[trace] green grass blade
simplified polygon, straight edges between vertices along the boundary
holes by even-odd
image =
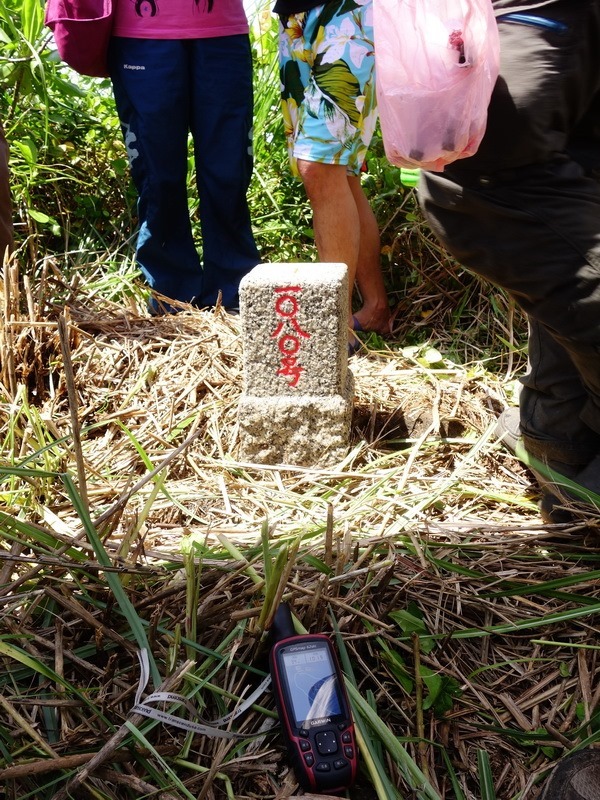
[[[160,674],[150,648],[144,627],[139,618],[121,583],[120,578],[117,574],[107,571],[104,576],[122,612],[130,626],[133,635],[140,649],[147,651],[152,679],[155,687],[160,685],[161,681]],[[94,550],[99,563],[103,566],[112,566],[112,563],[106,551],[83,502],[70,475],[65,473],[61,476],[73,504],[83,525]]]
[[[61,676],[52,669],[39,660],[32,657],[20,648],[13,645],[0,638],[0,654],[4,656],[20,663],[27,668],[57,684],[62,685],[73,697],[78,699],[93,711],[94,715],[102,719],[103,722],[110,727],[113,727],[95,705],[90,702],[86,695],[78,690]]]
[[[480,780],[480,784],[481,800],[497,800],[493,782],[493,778],[488,754],[486,750],[478,749],[477,754],[478,768]]]
[[[362,760],[365,764],[379,800],[391,800],[395,798],[402,798],[392,784],[379,754],[379,742],[374,742],[371,737],[363,719],[355,708],[351,697],[349,697],[353,710],[353,714],[358,745]],[[330,606],[330,616],[335,634],[337,647],[342,668],[345,674],[346,684],[350,683],[355,691],[358,691],[356,681],[347,649],[335,617]]]
[[[413,791],[417,793],[418,797],[424,800],[441,800],[439,795],[418,766],[406,751],[399,741],[351,683],[347,681],[347,688],[354,706],[380,740],[390,755],[397,763],[405,779]]]
[[[156,750],[151,743],[138,728],[129,721],[126,721],[125,724],[137,741],[152,754],[164,771],[165,775],[169,778],[172,783],[182,794],[188,800],[196,800],[196,797],[189,792],[178,776],[169,765]],[[165,783],[161,788],[166,789],[171,788]]]
[[[442,756],[446,765],[448,774],[455,796],[455,800],[466,800],[466,799],[459,782],[453,765],[444,747],[441,749]]]

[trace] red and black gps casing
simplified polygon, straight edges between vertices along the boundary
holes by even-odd
[[[270,653],[270,669],[277,706],[284,736],[288,745],[291,762],[299,782],[304,789],[332,793],[343,791],[353,784],[357,771],[357,749],[351,713],[342,674],[335,651],[328,637],[320,634],[294,635],[275,642]]]

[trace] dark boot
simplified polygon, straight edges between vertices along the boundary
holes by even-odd
[[[581,521],[584,516],[591,522],[597,521],[598,525],[597,531],[600,532],[600,456],[596,456],[590,463],[572,477],[573,482],[584,489],[598,495],[598,499],[588,496],[579,496],[574,488],[566,486],[562,487],[558,486],[553,490],[549,490],[547,484],[543,495],[540,508],[542,517],[545,522],[567,524]],[[579,507],[580,513],[576,513]]]
[[[600,750],[590,749],[585,749],[569,755],[556,766],[546,783],[539,800],[600,800]]]
[[[565,478],[600,496],[600,456],[596,456],[588,464],[568,463],[544,457],[543,443],[522,436],[520,426],[519,408],[507,408],[498,419],[494,432],[495,437],[516,457],[519,446],[555,474],[551,475],[527,464],[539,483],[542,490],[540,510],[543,521],[552,524],[581,524],[582,517],[590,518],[590,510],[600,520],[600,502],[596,503],[592,497],[580,498],[566,482],[562,483],[561,478]]]

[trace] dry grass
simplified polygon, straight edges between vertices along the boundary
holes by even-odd
[[[513,338],[509,310],[495,297],[499,318],[485,310],[489,298],[473,283],[474,300],[463,313],[473,321],[458,334],[446,302],[461,286],[435,294],[434,283],[396,315],[396,341],[352,359],[357,395],[348,459],[331,470],[265,467],[237,460],[237,403],[242,389],[239,320],[220,310],[154,318],[62,285],[50,266],[42,287],[34,292],[13,268],[6,282],[0,334],[2,463],[7,467],[1,487],[0,650],[4,668],[0,698],[0,772],[9,799],[57,798],[131,712],[138,676],[137,645],[106,576],[116,575],[142,622],[159,672],[194,697],[208,719],[223,713],[222,689],[236,697],[266,664],[261,622],[273,578],[260,528],[267,519],[270,557],[288,561],[277,585],[307,629],[330,632],[336,618],[359,691],[425,774],[438,798],[484,799],[481,752],[488,753],[496,798],[535,799],[540,776],[568,749],[599,738],[598,573],[597,537],[544,529],[536,513],[536,488],[528,471],[492,441],[491,428],[522,362],[495,356],[491,373],[477,357],[473,329],[486,325],[488,337]],[[146,738],[116,744],[70,796],[108,798],[282,798],[300,795],[276,737],[270,735],[245,743],[195,736],[164,726],[142,727]],[[436,349],[466,356],[454,360],[402,345],[419,321],[437,330]],[[422,797],[392,753],[379,752],[398,797]],[[272,720],[260,705],[235,723],[238,731],[255,733]],[[108,569],[86,531],[86,514],[101,535],[113,566]],[[376,797],[366,773],[349,796],[354,800]],[[60,475],[75,475],[83,509],[78,508]],[[191,657],[195,663],[179,678],[175,669]],[[171,781],[171,768],[186,789]],[[269,695],[259,702],[272,710]]]

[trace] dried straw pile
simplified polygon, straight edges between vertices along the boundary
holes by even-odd
[[[600,735],[598,616],[600,597],[598,545],[568,531],[555,540],[539,523],[529,473],[490,439],[491,424],[505,402],[506,379],[495,378],[480,365],[460,366],[399,349],[366,352],[353,360],[357,391],[351,450],[346,461],[330,471],[265,468],[236,460],[236,413],[241,384],[239,321],[223,312],[188,311],[157,319],[68,289],[51,276],[35,291],[13,271],[6,282],[0,332],[2,463],[0,582],[0,708],[0,777],[11,800],[54,798],[282,798],[300,795],[277,737],[271,733],[244,743],[198,736],[130,714],[140,675],[135,629],[114,586],[115,577],[139,620],[164,686],[188,694],[208,720],[221,715],[248,684],[256,684],[265,665],[264,630],[282,594],[307,629],[332,632],[336,620],[360,695],[380,721],[364,728],[398,798],[483,798],[488,777],[498,799],[537,797],[540,776],[568,749]],[[257,733],[272,724],[272,700],[268,694],[233,725],[240,733]],[[407,764],[385,745],[385,728],[427,778],[420,790]],[[348,797],[366,800],[377,797],[366,771]],[[104,550],[94,542],[90,527],[101,535]]]

